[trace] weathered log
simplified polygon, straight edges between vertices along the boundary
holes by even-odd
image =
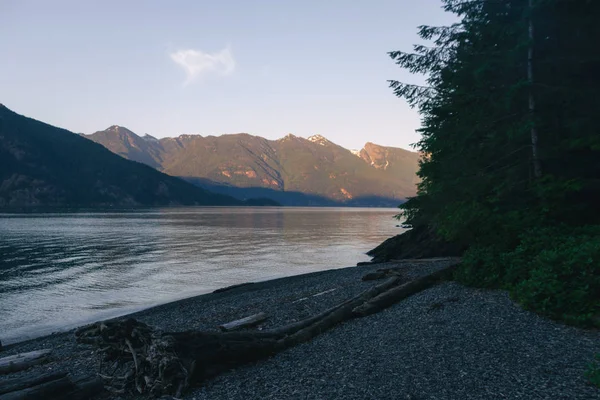
[[[385,278],[387,275],[385,271],[378,271],[374,272],[371,272],[364,275],[361,279],[362,281],[366,281],[377,280]]]
[[[363,281],[377,280],[382,279],[386,277],[393,276],[401,276],[403,275],[402,271],[403,267],[391,267],[389,268],[381,268],[376,270],[376,271],[365,274],[361,279]]]
[[[363,266],[370,265],[374,264],[374,263],[370,261],[365,261],[367,262],[359,262],[355,265],[358,266]]]
[[[0,400],[47,400],[56,399],[63,394],[75,389],[73,383],[68,377],[64,376],[64,377],[45,382],[35,386],[12,392],[0,395]]]
[[[104,384],[101,378],[96,376],[84,376],[86,377],[81,377],[72,381],[73,385],[71,390],[56,397],[56,400],[86,400],[91,399],[100,394],[104,391]]]
[[[396,275],[313,317],[278,328],[259,332],[204,332],[192,331],[171,333],[158,331],[133,319],[122,321],[96,323],[77,330],[78,341],[100,345],[106,352],[106,356],[122,360],[122,365],[130,370],[126,375],[112,380],[120,382],[114,389],[121,392],[126,389],[157,396],[168,394],[178,397],[191,385],[199,383],[233,367],[273,355],[285,349],[308,340],[342,322],[370,313],[406,296],[433,285],[452,272],[452,267],[413,281],[408,290],[406,285],[398,286],[402,279]],[[358,312],[366,304],[370,305],[367,313]],[[398,295],[398,288],[403,288],[400,292],[402,296]],[[124,361],[123,357],[128,357],[130,361]]]
[[[240,319],[223,324],[219,326],[219,329],[223,331],[231,331],[253,326],[267,319],[267,315],[261,311],[260,313],[256,314]]]
[[[47,360],[47,356],[53,350],[49,349],[44,349],[15,355],[7,357],[0,358],[0,374],[7,374],[23,370],[35,365],[42,363]]]
[[[372,287],[362,292],[358,295],[314,317],[290,326],[284,331],[287,336],[280,340],[280,348],[284,349],[307,341],[331,328],[339,323],[354,317],[353,313],[353,309],[368,300],[396,286],[400,281],[399,276],[393,276],[382,283]]]
[[[362,292],[353,298],[326,310],[312,317],[296,322],[287,325],[282,327],[273,329],[264,333],[269,333],[278,336],[290,335],[307,327],[326,317],[330,314],[350,303],[359,302],[359,303],[377,295],[393,287],[399,283],[400,279],[397,277],[391,277],[382,283],[372,287]]]
[[[429,275],[416,279],[382,293],[366,302],[356,307],[352,312],[358,316],[364,316],[372,314],[390,306],[405,298],[432,286],[441,280],[450,277],[457,266],[453,266],[435,272]]]
[[[42,384],[51,381],[57,380],[63,378],[67,376],[67,372],[56,372],[50,373],[40,374],[33,377],[23,377],[8,379],[0,381],[0,395],[21,390]]]
[[[39,375],[29,379],[25,378],[13,379],[4,382],[0,387],[0,400],[85,400],[90,399],[103,392],[103,381],[98,377],[94,377],[86,376],[73,380],[68,376],[66,372],[58,372]]]

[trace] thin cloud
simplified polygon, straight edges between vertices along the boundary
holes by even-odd
[[[170,54],[171,59],[177,64],[184,69],[187,78],[183,85],[187,85],[197,81],[202,77],[207,75],[214,74],[225,76],[233,73],[235,66],[235,61],[232,53],[228,46],[221,51],[212,54],[193,49],[181,50]]]

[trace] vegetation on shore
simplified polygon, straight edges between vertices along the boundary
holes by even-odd
[[[588,378],[591,383],[598,387],[600,387],[600,354],[597,354],[594,362],[590,363],[588,370],[586,373],[586,377]]]
[[[461,17],[461,22],[448,27],[420,27],[420,38],[434,43],[433,47],[416,45],[413,52],[394,51],[389,54],[398,65],[412,72],[427,74],[427,87],[391,81],[395,94],[419,109],[422,117],[422,138],[416,146],[424,155],[420,165],[418,195],[401,206],[400,218],[414,231],[430,233],[429,242],[442,241],[464,250],[463,261],[455,276],[459,281],[472,286],[508,289],[515,300],[528,309],[549,317],[582,327],[600,326],[600,168],[600,136],[595,114],[600,107],[600,99],[596,94],[600,89],[600,58],[587,44],[600,40],[600,3],[581,0],[502,0],[486,1],[444,0],[444,9]],[[590,379],[598,382],[598,371],[590,372]],[[402,254],[412,244],[403,242]]]

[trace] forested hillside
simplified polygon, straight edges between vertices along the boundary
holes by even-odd
[[[351,151],[340,146],[319,135],[304,138],[289,134],[279,140],[270,140],[257,136],[242,133],[217,136],[181,135],[175,138],[157,139],[148,135],[141,137],[124,127],[112,126],[108,129],[85,136],[127,159],[144,163],[170,175],[183,178],[208,190],[233,196],[242,199],[250,197],[266,197],[286,205],[305,205],[383,206],[394,207],[416,193],[418,153],[399,148],[380,146],[369,142],[359,151]]]
[[[461,22],[449,27],[420,27],[420,35],[426,44],[415,46],[413,52],[395,51],[389,54],[401,68],[427,75],[427,87],[391,81],[394,92],[420,111],[423,121],[418,149],[426,155],[421,164],[419,194],[401,206],[401,215],[412,230],[388,243],[393,246],[375,253],[381,257],[398,257],[408,253],[432,253],[432,246],[442,246],[445,253],[464,253],[458,279],[467,284],[510,289],[513,297],[526,307],[551,317],[584,326],[600,325],[600,133],[596,116],[600,107],[600,55],[592,45],[600,41],[600,2],[583,0],[492,0],[486,1],[444,0],[444,8],[461,17]]]
[[[101,146],[71,132],[17,114],[0,104],[0,208],[63,207],[118,207],[176,205],[245,205],[235,198],[209,192],[181,180],[159,172],[147,166],[118,157]]]

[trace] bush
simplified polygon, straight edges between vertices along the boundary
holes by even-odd
[[[600,235],[592,229],[586,229],[569,235],[564,233],[531,237],[524,241],[515,251],[510,254],[511,262],[507,272],[506,281],[512,285],[511,295],[527,309],[576,325],[585,326],[594,326],[594,316],[600,309],[600,300],[598,296],[600,292]]]
[[[586,376],[592,384],[600,388],[600,354],[596,354],[595,361],[589,364],[588,369],[586,372]]]
[[[558,320],[580,326],[589,326],[598,325],[598,310],[600,310],[600,300],[598,296],[600,292],[600,227],[595,226],[574,229],[566,227],[544,228],[533,229],[521,236],[519,246],[510,250],[504,250],[490,246],[474,246],[465,253],[462,264],[456,274],[456,280],[471,286],[509,289],[514,299],[528,309]]]
[[[503,263],[504,254],[498,248],[490,246],[475,246],[470,248],[464,253],[460,267],[455,274],[455,279],[464,284],[470,286],[490,288],[495,288],[502,287],[502,283],[505,275],[505,267]]]

